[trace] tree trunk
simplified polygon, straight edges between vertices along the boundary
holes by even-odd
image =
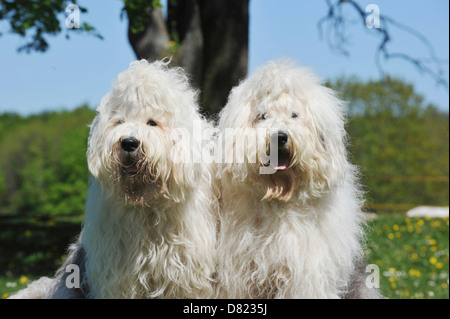
[[[229,92],[242,79],[246,76],[248,65],[248,37],[249,15],[248,8],[249,4],[249,0],[200,0],[202,26],[204,43],[203,54],[203,65],[202,102],[203,110],[211,115],[216,114],[226,103]]]
[[[158,59],[163,52],[168,48],[170,39],[163,16],[161,8],[156,8],[148,7],[143,14],[145,15],[147,23],[144,26],[144,30],[136,33],[132,32],[133,21],[134,17],[129,15],[129,20],[128,35],[129,41],[138,59],[144,59],[153,60]]]
[[[176,6],[172,1],[168,1],[168,19],[167,23],[169,28],[171,37],[178,41],[181,45],[180,52],[177,54],[178,58],[176,64],[184,68],[185,70],[191,77],[192,82],[197,89],[201,89],[202,85],[203,55],[203,35],[201,25],[200,8],[197,0],[185,0],[176,2]]]
[[[248,36],[249,14],[248,10],[249,0],[185,0],[181,1],[168,1],[168,14],[167,21],[164,21],[161,8],[147,8],[143,14],[147,22],[143,31],[136,33],[131,32],[131,27],[134,17],[129,15],[129,29],[128,34],[130,43],[137,57],[151,60],[160,59],[166,56],[172,56],[172,64],[183,67],[190,76],[194,86],[201,90],[200,102],[204,114],[212,116],[218,113],[225,104],[230,90],[246,76],[248,64]],[[176,52],[170,52],[169,47],[170,39],[181,45]]]

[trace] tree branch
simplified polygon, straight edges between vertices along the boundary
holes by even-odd
[[[349,42],[345,32],[345,24],[347,20],[343,12],[343,7],[348,6],[354,9],[354,10],[360,18],[363,28],[371,34],[379,37],[380,39],[375,56],[375,63],[380,74],[384,77],[385,73],[382,63],[381,58],[385,61],[396,59],[401,59],[413,65],[421,72],[431,77],[439,85],[444,86],[448,91],[448,80],[444,77],[444,72],[442,67],[443,61],[437,57],[434,47],[428,39],[418,31],[395,20],[387,16],[380,15],[380,27],[370,29],[366,28],[366,11],[354,0],[336,0],[338,1],[325,0],[328,7],[328,14],[318,21],[318,27],[321,37],[323,34],[323,25],[326,24],[329,30],[327,41],[328,45],[333,49],[347,56],[349,52],[345,47]],[[397,52],[390,52],[389,45],[393,39],[391,27],[394,27],[413,36],[423,44],[428,52],[429,56],[425,58],[419,58],[407,53]],[[334,35],[335,43],[331,39],[331,35]]]

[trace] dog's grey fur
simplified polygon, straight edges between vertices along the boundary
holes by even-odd
[[[355,269],[351,279],[348,292],[343,296],[343,299],[383,299],[383,296],[380,290],[376,288],[368,288],[366,282],[367,278],[370,274],[370,272],[366,272],[367,263],[362,259],[355,262]]]
[[[85,268],[85,262],[86,254],[81,242],[81,237],[80,235],[76,242],[70,246],[68,256],[63,264],[56,273],[54,283],[47,292],[45,298],[54,299],[85,299],[88,294],[89,289],[86,283],[85,276],[86,271]],[[76,265],[79,267],[80,281],[80,288],[67,288],[66,281],[71,272],[66,272],[66,267],[70,265]]]

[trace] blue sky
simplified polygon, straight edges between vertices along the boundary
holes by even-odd
[[[81,17],[81,22],[86,21],[97,28],[105,40],[86,35],[72,35],[70,40],[66,40],[63,34],[49,38],[50,49],[45,53],[17,53],[15,49],[26,41],[15,35],[8,34],[8,24],[0,22],[0,32],[4,33],[0,38],[0,112],[11,111],[26,115],[47,110],[71,109],[85,102],[92,106],[96,106],[104,94],[108,91],[115,76],[126,68],[135,57],[127,38],[127,20],[120,20],[120,12],[123,5],[121,0],[80,0],[80,4],[88,8],[89,13]],[[349,21],[356,23],[348,27],[350,56],[339,55],[331,50],[324,38],[320,38],[317,23],[326,13],[325,0],[250,0],[250,34],[249,73],[268,60],[286,57],[296,60],[299,64],[311,67],[324,79],[333,79],[340,76],[358,75],[363,80],[380,78],[374,60],[378,39],[371,34],[370,30],[362,28],[355,15],[349,15]],[[445,0],[420,1],[416,0],[393,0],[361,1],[362,7],[372,3],[379,5],[381,15],[389,16],[421,32],[434,45],[437,56],[444,61],[443,68],[448,81],[449,39],[449,2]],[[436,85],[432,78],[418,72],[415,67],[405,62],[397,60],[382,63],[386,72],[414,84],[417,92],[424,95],[427,102],[432,102],[442,109],[449,110],[449,90]],[[392,29],[392,51],[410,53],[418,57],[427,57],[428,53],[420,42],[401,30]]]

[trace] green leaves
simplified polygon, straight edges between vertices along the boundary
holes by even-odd
[[[373,207],[389,204],[394,208],[398,205],[399,209],[417,205],[448,205],[449,147],[449,115],[433,106],[424,104],[424,97],[416,93],[413,86],[398,79],[388,77],[381,81],[362,82],[355,78],[336,80],[331,86],[342,93],[342,99],[348,102],[349,119],[347,128],[350,138],[350,151],[353,161],[362,168],[365,184],[368,189],[369,201]]]
[[[48,0],[42,1],[36,0],[20,1],[0,0],[0,20],[4,20],[9,22],[11,32],[20,36],[26,39],[26,43],[18,47],[18,52],[25,52],[29,53],[34,51],[41,52],[47,51],[49,47],[48,38],[49,35],[56,35],[64,31],[64,37],[68,40],[73,33],[86,33],[103,40],[103,37],[93,25],[85,21],[81,22],[80,28],[76,29],[67,29],[64,24],[68,14],[65,11],[67,4],[78,4],[78,0]],[[132,22],[130,29],[131,33],[138,33],[143,31],[149,18],[148,11],[151,8],[161,8],[163,6],[160,0],[123,0],[124,6],[121,14],[121,18],[126,14]],[[81,20],[84,18],[82,14],[88,11],[86,7],[78,6],[80,12]]]
[[[95,28],[84,21],[79,29],[67,29],[64,24],[67,15],[65,11],[67,5],[71,3],[77,4],[76,0],[69,1],[65,0],[50,0],[40,1],[36,0],[20,1],[16,1],[0,0],[0,20],[5,20],[9,22],[11,32],[20,36],[26,39],[26,43],[18,48],[19,53],[24,51],[28,53],[33,51],[44,52],[49,48],[47,37],[49,35],[56,35],[65,30],[65,35],[68,39],[71,32],[85,32],[102,39],[102,36],[97,32]],[[87,12],[87,9],[83,7],[78,7],[81,14]]]
[[[160,0],[152,0],[151,3],[147,0],[123,0],[124,4],[122,11],[122,18],[126,14],[131,22],[130,29],[131,33],[135,34],[143,31],[148,20],[149,19],[148,12],[151,7],[156,8],[162,8],[163,6]]]
[[[2,171],[0,171],[0,197],[3,196],[6,190],[7,184],[6,186],[6,181],[2,173]]]
[[[152,0],[152,7],[156,8],[157,7],[161,7],[161,8],[163,7],[162,3],[158,0]]]

